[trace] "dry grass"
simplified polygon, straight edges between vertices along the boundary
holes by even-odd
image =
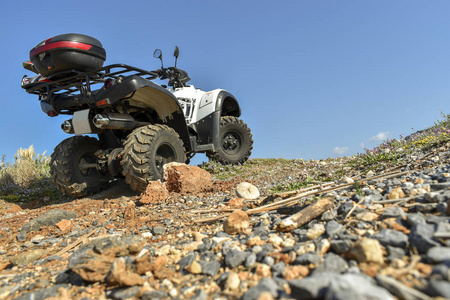
[[[37,154],[32,146],[26,149],[19,148],[14,156],[15,160],[13,164],[5,163],[5,156],[3,156],[0,166],[0,196],[3,198],[9,198],[12,200],[17,200],[32,197],[41,194],[46,194],[47,185],[50,181],[49,167],[50,157],[45,154]]]

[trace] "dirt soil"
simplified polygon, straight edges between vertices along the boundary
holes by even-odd
[[[264,198],[273,194],[272,189],[277,186],[286,186],[312,178],[310,185],[342,178],[343,175],[357,179],[371,171],[378,174],[400,170],[406,163],[412,169],[422,169],[421,160],[407,158],[395,164],[385,162],[370,166],[352,166],[348,163],[351,158],[338,158],[340,159],[315,161],[262,159],[254,160],[235,172],[229,172],[228,178],[220,180],[213,176],[214,184],[210,190],[196,195],[183,195],[172,192],[165,203],[143,205],[139,204],[140,194],[134,192],[122,181],[112,182],[107,190],[89,197],[78,199],[63,196],[59,199],[38,199],[24,203],[12,203],[0,199],[0,280],[9,283],[0,286],[0,299],[11,299],[59,284],[71,282],[71,284],[60,289],[54,298],[77,299],[105,299],[108,290],[116,288],[101,282],[91,283],[73,280],[60,281],[60,275],[67,270],[69,257],[78,249],[85,244],[100,237],[140,235],[145,238],[147,245],[159,250],[168,257],[171,275],[165,278],[171,278],[171,285],[186,286],[193,285],[199,280],[194,271],[189,274],[180,273],[175,263],[189,252],[195,250],[199,244],[195,234],[211,236],[218,232],[223,231],[222,220],[210,222],[197,222],[200,220],[217,216],[232,211],[236,207],[229,206],[228,201],[237,197],[235,189],[238,184],[244,181],[254,184],[261,191],[261,198],[256,201],[244,201],[243,210],[255,208],[264,202]],[[20,231],[25,224],[34,220],[46,212],[55,209],[63,210],[75,213],[76,217],[64,224],[42,225],[39,230],[27,232]],[[153,276],[143,285],[139,285],[141,290],[140,295],[145,291],[170,290],[161,288],[165,284],[170,284]],[[10,259],[25,253],[36,254],[36,258],[24,263],[12,263]],[[225,291],[222,295],[231,299],[239,297],[243,293],[229,294]],[[222,268],[218,275],[206,282],[213,282],[226,270]],[[173,253],[166,249],[168,245],[180,252]],[[435,154],[441,151],[436,148],[428,151]],[[183,290],[189,295],[190,290]],[[52,259],[55,255],[61,257]]]

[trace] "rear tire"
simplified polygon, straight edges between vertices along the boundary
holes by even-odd
[[[241,120],[236,117],[228,116],[221,117],[220,128],[220,132],[219,136],[220,140],[220,148],[215,151],[217,152],[206,152],[210,160],[216,161],[222,164],[243,164],[249,157],[253,148],[253,140],[251,132],[247,125]]]
[[[106,187],[108,182],[108,177],[98,172],[96,168],[87,168],[82,164],[94,164],[97,160],[95,152],[101,148],[100,142],[94,138],[86,136],[75,136],[62,141],[59,145],[55,147],[54,151],[51,156],[50,167],[50,171],[52,179],[56,186],[60,190],[65,194],[76,197],[83,197],[100,191]]]
[[[186,160],[185,150],[182,141],[177,133],[171,128],[165,125],[156,124],[158,125],[149,125],[138,128],[132,131],[128,136],[124,144],[124,149],[122,152],[122,159],[121,164],[126,181],[134,191],[144,192],[147,186],[150,181],[158,180],[162,178],[164,164],[172,162],[177,162],[184,163]]]

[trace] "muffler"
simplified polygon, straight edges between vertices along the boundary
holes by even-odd
[[[116,113],[104,113],[102,114],[98,114],[93,118],[93,122],[94,126],[100,129],[115,129],[130,130],[140,126],[140,122],[136,121],[134,118],[129,115],[122,114]]]

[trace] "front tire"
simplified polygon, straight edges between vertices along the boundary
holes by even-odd
[[[220,128],[220,148],[215,151],[217,152],[208,152],[207,155],[211,160],[219,162],[223,164],[243,164],[249,157],[253,148],[253,140],[251,132],[247,125],[241,120],[236,117],[228,116],[221,117]]]
[[[78,197],[83,197],[100,191],[105,188],[108,182],[107,176],[99,173],[95,167],[87,167],[88,164],[96,164],[97,159],[95,155],[96,151],[101,149],[100,142],[94,138],[86,136],[75,136],[62,141],[59,145],[55,147],[54,151],[51,156],[50,169],[52,180],[59,190],[68,195]]]
[[[132,131],[128,136],[124,144],[124,149],[122,152],[122,159],[121,163],[125,179],[132,189],[139,192],[143,192],[150,181],[158,180],[162,178],[164,164],[172,162],[177,162],[184,163],[186,160],[185,150],[182,142],[178,134],[171,128],[165,125],[156,124],[158,125],[149,125],[138,128]]]

